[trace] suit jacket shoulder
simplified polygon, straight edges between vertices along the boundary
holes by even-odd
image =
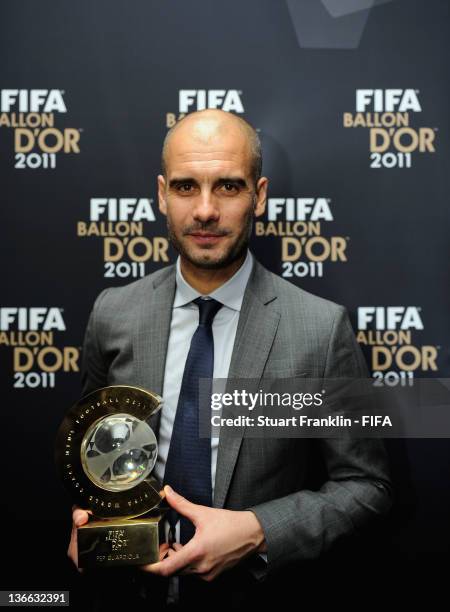
[[[249,283],[249,289],[266,307],[268,312],[279,314],[279,322],[276,334],[266,367],[266,373],[275,376],[295,376],[301,374],[306,374],[312,377],[332,376],[367,376],[367,369],[359,347],[354,336],[347,311],[345,307],[304,290],[269,271],[256,261]]]
[[[135,305],[142,299],[148,298],[155,289],[165,282],[175,281],[175,272],[176,266],[173,264],[156,271],[144,277],[123,286],[113,287],[107,288],[99,294],[94,305],[94,309],[101,307],[102,312],[107,311],[113,312],[125,306]]]
[[[311,293],[297,286],[278,275],[268,270],[259,262],[255,261],[255,268],[256,284],[264,286],[270,286],[273,294],[278,296],[280,303],[290,308],[313,312],[317,312],[318,316],[332,317],[344,307],[332,301]]]
[[[82,365],[83,394],[110,384],[127,384],[145,387],[161,394],[163,366],[170,327],[171,307],[175,292],[175,264],[161,269],[143,278],[121,287],[108,288],[101,292],[95,302],[88,322],[84,341]]]

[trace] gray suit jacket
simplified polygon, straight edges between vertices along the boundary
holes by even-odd
[[[225,428],[220,435],[215,484],[214,507],[237,510],[250,509],[257,515],[265,533],[269,572],[294,561],[317,558],[337,540],[356,532],[375,516],[385,514],[390,506],[390,484],[384,446],[380,440],[357,439],[247,439],[243,428],[241,436],[229,435]],[[367,377],[367,369],[344,307],[308,293],[270,272],[256,261],[243,299],[228,378],[284,378],[307,374],[310,378]],[[103,290],[96,301],[87,326],[83,355],[83,393],[111,384],[131,384],[162,393],[165,362],[175,290],[175,266],[171,265],[124,287]],[[305,488],[311,455],[311,444],[318,446],[327,471],[327,478],[318,491]]]

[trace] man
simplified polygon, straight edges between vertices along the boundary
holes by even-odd
[[[309,294],[264,269],[248,251],[253,218],[264,214],[269,179],[261,176],[261,150],[256,132],[243,119],[223,111],[209,110],[189,114],[169,132],[163,147],[163,174],[158,177],[159,210],[166,216],[170,240],[179,253],[178,262],[125,287],[105,290],[96,301],[86,332],[84,352],[84,393],[111,384],[134,384],[162,394],[165,402],[158,426],[159,457],[155,473],[168,484],[179,483],[181,491],[165,486],[168,503],[173,509],[167,530],[168,542],[161,545],[161,562],[141,568],[170,586],[169,595],[178,600],[174,576],[195,585],[222,584],[222,595],[234,591],[253,592],[257,580],[287,570],[293,563],[318,558],[340,539],[358,532],[371,518],[385,514],[390,504],[390,486],[383,447],[377,440],[317,440],[315,445],[326,467],[326,477],[318,490],[306,489],[313,445],[311,440],[255,439],[229,436],[226,430],[205,444],[191,436],[190,425],[198,425],[194,379],[206,375],[221,378],[286,378],[306,375],[313,378],[366,377],[366,367],[343,307]],[[79,508],[73,514],[74,527],[83,524],[89,517]],[[193,482],[189,464],[204,474],[201,484]],[[76,562],[74,529],[68,555]],[[205,309],[214,310],[208,320]]]

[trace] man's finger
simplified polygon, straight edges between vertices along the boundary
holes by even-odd
[[[79,527],[87,523],[89,519],[89,515],[88,511],[78,508],[74,510],[72,515],[73,523],[75,527]]]
[[[177,493],[168,485],[164,486],[164,491],[166,494],[166,499],[170,506],[178,512],[178,513],[192,521],[192,523],[196,524],[196,521],[199,515],[199,510],[204,508],[203,506],[195,504],[191,502]]]
[[[169,544],[168,543],[164,543],[160,545],[159,553],[160,561],[162,561],[167,555],[170,550]]]
[[[191,564],[193,553],[193,547],[188,544],[179,550],[172,553],[174,554],[169,554],[164,560],[157,563],[142,566],[142,569],[156,575],[165,576],[170,576],[181,571]]]
[[[77,538],[77,528],[74,523],[72,525],[71,536],[67,552],[68,557],[72,560],[79,573],[83,573],[83,569],[78,567],[78,561]]]

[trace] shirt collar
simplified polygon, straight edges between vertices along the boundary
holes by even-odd
[[[241,266],[229,280],[209,294],[210,297],[220,302],[224,305],[234,310],[240,311],[244,295],[245,289],[251,273],[253,265],[253,257],[249,250],[247,250],[246,258]],[[181,271],[180,260],[179,255],[176,264],[176,291],[173,308],[184,306],[199,297],[205,297],[191,286],[184,278]]]

